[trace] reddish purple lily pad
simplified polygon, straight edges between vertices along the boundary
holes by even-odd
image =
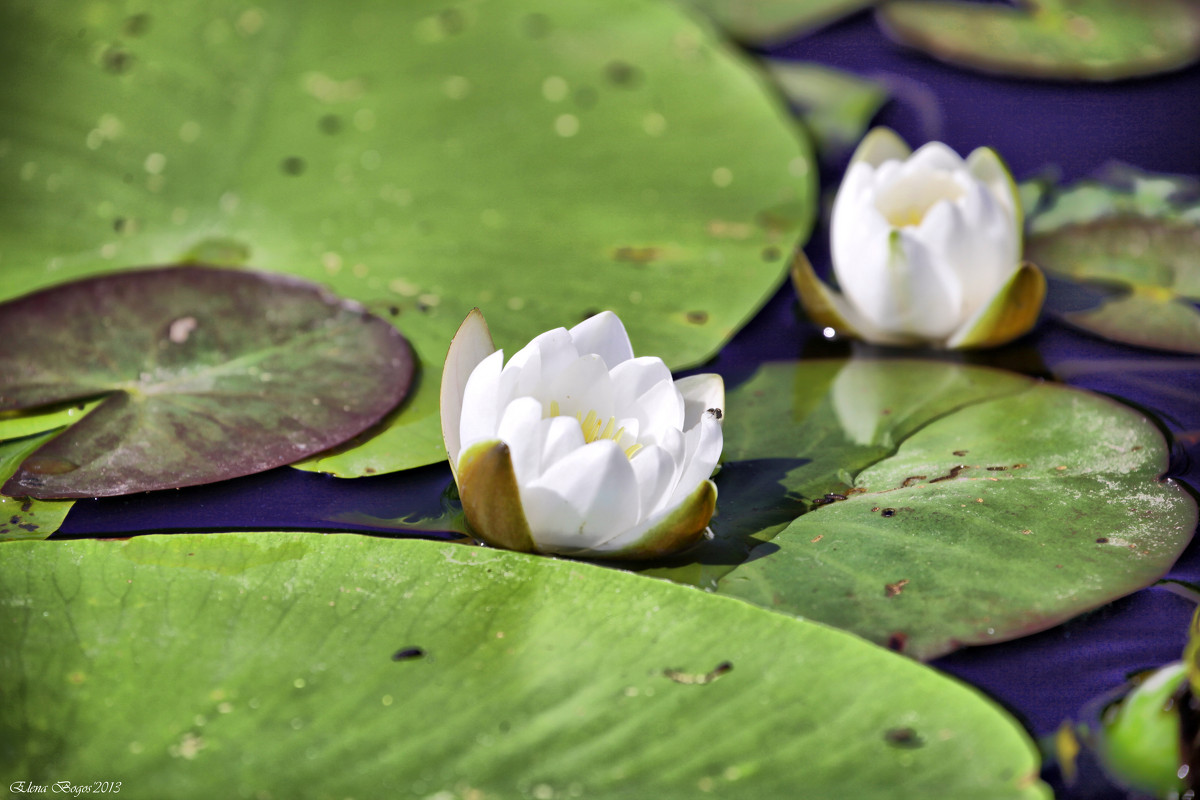
[[[413,379],[414,359],[406,339],[387,322],[313,284],[276,274],[201,266],[177,266],[121,272],[46,289],[0,305],[0,409],[26,409],[71,400],[104,396],[100,405],[29,456],[3,486],[2,494],[46,499],[106,496],[200,484],[251,474],[296,461],[339,444],[376,423],[403,399]]]

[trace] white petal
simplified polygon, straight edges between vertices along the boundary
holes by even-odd
[[[675,385],[685,400],[685,411],[683,429],[689,430],[697,425],[705,412],[711,409],[719,409],[723,418],[725,403],[725,396],[723,380],[719,374],[699,374],[676,380]]]
[[[933,141],[921,146],[906,160],[905,170],[912,172],[924,172],[936,170],[952,171],[965,169],[966,165],[963,159],[952,149],[941,142]]]
[[[638,485],[639,517],[643,518],[656,512],[669,499],[669,491],[678,481],[679,464],[662,448],[656,445],[650,445],[639,450],[630,460]]]
[[[445,360],[440,391],[440,409],[443,437],[451,465],[455,466],[461,449],[460,432],[461,411],[466,383],[475,367],[496,349],[491,338],[485,319],[477,308],[469,313],[452,340]]]
[[[580,354],[593,353],[601,355],[610,370],[623,361],[633,358],[633,351],[626,331],[618,316],[611,311],[604,310],[586,319],[570,330],[571,337]]]
[[[597,354],[585,354],[542,383],[540,400],[545,408],[549,408],[551,402],[556,402],[559,415],[572,416],[579,414],[585,417],[589,411],[595,411],[605,421],[614,414],[615,406],[613,386],[604,360]]]
[[[463,394],[460,425],[460,448],[464,449],[477,442],[495,437],[501,409],[496,404],[496,396],[503,359],[503,350],[497,350],[477,365],[467,381]]]
[[[541,387],[569,364],[578,359],[580,354],[565,328],[558,328],[540,334],[511,358],[505,369],[519,372],[520,376],[513,390],[517,396],[542,396]]]
[[[637,399],[636,411],[639,422],[641,437],[650,437],[655,442],[663,430],[682,430],[685,416],[685,402],[674,382],[669,378],[654,385]]]
[[[662,360],[656,357],[637,357],[623,362],[609,370],[614,390],[614,399],[619,413],[624,413],[625,409],[633,407],[641,396],[659,383],[673,381],[670,371]]]
[[[566,455],[585,446],[585,442],[579,422],[573,417],[557,416],[542,421],[541,426],[543,430],[539,435],[544,443],[541,461],[541,471],[544,472],[551,469]]]
[[[722,426],[713,414],[705,414],[697,427],[690,429],[685,435],[687,449],[683,466],[670,499],[664,506],[676,506],[693,491],[704,480],[710,477],[720,458],[723,446],[723,437]]]
[[[543,425],[543,408],[535,398],[523,397],[514,400],[505,408],[498,425],[497,437],[508,445],[518,485],[522,485],[536,479],[540,473],[545,439],[549,427]]]
[[[1016,183],[1007,166],[997,153],[990,148],[982,147],[971,152],[966,159],[968,170],[973,177],[986,185],[989,191],[1010,214],[1013,227],[1013,235],[1017,242],[1017,252],[1021,250],[1020,244],[1023,232],[1023,212]]]
[[[600,440],[570,453],[530,486],[521,488],[522,501],[533,539],[540,549],[564,552],[589,548],[593,543],[609,538],[638,523],[636,478],[629,460],[613,441]]]

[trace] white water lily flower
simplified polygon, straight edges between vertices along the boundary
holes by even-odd
[[[831,256],[841,295],[820,282],[800,253],[792,274],[806,311],[819,323],[877,344],[909,345],[922,344],[951,348],[993,346],[1012,340],[1030,330],[1036,322],[1045,292],[1045,278],[1033,264],[1021,263],[1023,215],[1015,184],[1001,159],[989,148],[977,148],[965,160],[944,144],[933,141],[912,152],[893,131],[878,127],[866,136],[853,157],[834,202],[831,223]]]
[[[698,375],[675,381],[661,358],[634,356],[626,331],[616,315],[605,310],[569,330],[559,328],[539,335],[504,364],[502,351],[496,350],[481,312],[472,310],[451,342],[442,378],[441,407],[443,438],[469,525],[487,543],[514,550],[614,558],[646,558],[676,552],[700,540],[715,510],[716,488],[710,478],[722,451],[723,381],[719,375]]]

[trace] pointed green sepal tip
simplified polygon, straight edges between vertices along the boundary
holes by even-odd
[[[794,255],[790,271],[793,284],[805,313],[813,323],[824,328],[832,328],[837,334],[854,338],[862,338],[854,325],[849,320],[846,300],[819,278],[803,251],[798,249]]]
[[[874,167],[878,166],[889,160],[903,161],[911,155],[912,151],[903,138],[890,128],[880,126],[869,131],[855,150],[847,169],[860,162],[864,162]]]
[[[465,449],[458,460],[457,483],[465,515],[472,532],[485,542],[496,547],[522,552],[537,552],[522,506],[509,446],[498,439],[477,443]]]
[[[1040,269],[1031,262],[1024,262],[1013,274],[997,294],[958,330],[946,343],[946,347],[952,349],[969,349],[993,347],[1008,343],[1030,331],[1037,323],[1046,293],[1046,280]]]
[[[585,554],[615,560],[642,560],[659,558],[682,552],[701,541],[715,511],[717,496],[717,488],[711,480],[705,480],[674,510],[632,542],[616,551]]]

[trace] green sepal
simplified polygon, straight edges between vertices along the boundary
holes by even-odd
[[[1031,262],[1024,262],[1013,274],[997,294],[958,330],[945,344],[948,349],[985,348],[999,346],[1020,337],[1032,329],[1037,323],[1046,293],[1046,280],[1040,269]]]
[[[472,532],[482,540],[495,547],[522,552],[537,552],[523,509],[509,447],[504,441],[490,440],[474,444],[461,453],[458,461],[457,482],[464,512]]]

